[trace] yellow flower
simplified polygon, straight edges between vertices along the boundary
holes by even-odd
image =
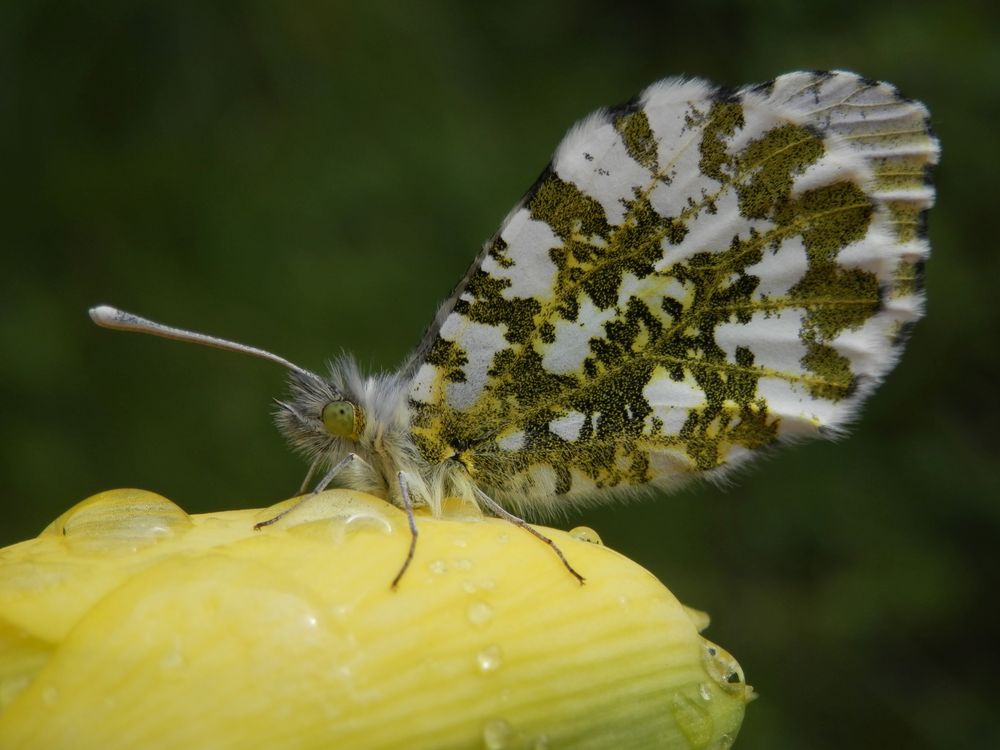
[[[395,591],[389,585],[405,555],[410,535],[402,512],[374,497],[345,489],[322,493],[273,526],[254,532],[253,524],[274,515],[276,509],[257,509],[189,516],[164,497],[138,490],[117,490],[89,497],[56,520],[37,538],[0,550],[0,748],[66,748],[345,748],[727,748],[733,741],[752,693],[733,658],[697,634],[708,618],[684,607],[650,573],[599,543],[594,532],[546,530],[588,582],[580,586],[543,543],[508,523],[452,507],[444,520],[418,515],[419,537],[414,562]]]

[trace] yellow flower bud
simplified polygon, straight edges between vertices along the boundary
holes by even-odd
[[[708,618],[684,607],[648,572],[601,544],[589,528],[569,533],[545,529],[588,582],[582,587],[539,540],[505,522],[453,507],[442,520],[418,514],[419,538],[413,563],[394,592],[389,586],[409,547],[409,532],[403,512],[377,498],[345,489],[321,493],[274,525],[255,532],[253,525],[275,514],[273,507],[189,516],[164,497],[138,490],[117,490],[87,498],[55,521],[37,538],[0,550],[0,746],[6,749],[327,748],[726,748],[733,742],[751,692],[733,658],[697,634]]]

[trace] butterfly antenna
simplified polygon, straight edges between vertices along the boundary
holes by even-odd
[[[99,326],[113,330],[128,331],[148,334],[174,340],[188,342],[248,355],[274,362],[308,378],[319,380],[319,376],[273,353],[254,347],[199,333],[164,325],[106,305],[90,308],[89,313],[92,320]]]

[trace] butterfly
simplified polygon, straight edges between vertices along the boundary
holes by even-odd
[[[793,72],[759,85],[728,90],[697,79],[665,78],[621,106],[596,111],[571,128],[540,176],[480,252],[407,360],[396,372],[366,375],[349,355],[339,356],[321,376],[263,350],[155,323],[106,306],[93,308],[90,315],[101,326],[150,333],[263,357],[289,368],[289,397],[277,401],[276,424],[292,446],[308,460],[315,493],[333,483],[381,495],[406,510],[411,544],[394,588],[413,558],[418,532],[412,508],[421,504],[440,515],[444,498],[456,496],[517,524],[550,545],[571,573],[584,582],[553,541],[521,519],[621,496],[671,488],[693,478],[718,479],[778,443],[840,434],[899,357],[910,326],[923,315],[923,264],[929,253],[925,218],[935,196],[929,177],[940,151],[923,104],[901,97],[891,85],[840,72]]]

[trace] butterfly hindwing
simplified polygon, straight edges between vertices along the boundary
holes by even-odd
[[[460,460],[481,488],[508,502],[550,505],[721,472],[777,441],[838,431],[853,417],[858,405],[893,365],[908,326],[922,315],[921,265],[930,250],[921,225],[934,197],[927,176],[938,155],[923,105],[901,98],[891,86],[839,72],[790,74],[763,85],[727,92],[702,81],[661,80],[628,105],[592,114],[568,133],[545,172],[506,220],[437,317],[412,366],[411,433],[426,461]]]

